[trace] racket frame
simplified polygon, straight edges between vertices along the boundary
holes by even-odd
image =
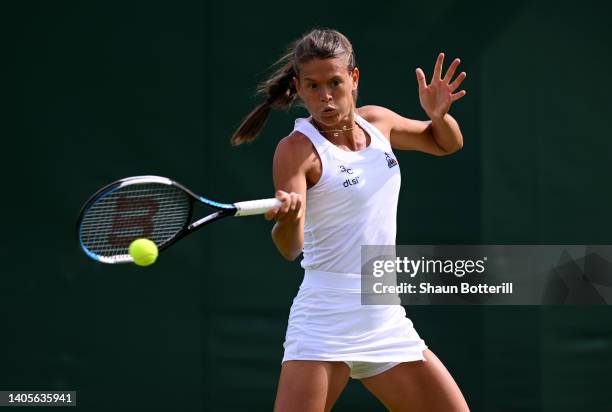
[[[152,183],[165,184],[163,185],[174,186],[185,192],[189,197],[189,209],[186,221],[189,222],[180,230],[163,244],[159,246],[159,251],[164,250],[184,237],[198,229],[208,224],[223,218],[236,215],[239,209],[233,204],[228,204],[216,202],[196,194],[181,184],[173,180],[163,177],[151,175],[144,175],[124,178],[113,182],[101,188],[90,197],[81,208],[76,223],[76,233],[81,249],[92,259],[98,262],[112,264],[134,262],[130,256],[124,258],[99,256],[89,250],[83,243],[81,229],[81,224],[84,218],[86,212],[92,205],[121,188],[135,184]],[[192,222],[194,205],[196,200],[217,211],[196,221]]]

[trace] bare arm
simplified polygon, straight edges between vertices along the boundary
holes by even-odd
[[[379,106],[365,106],[359,109],[360,114],[368,121],[375,124],[379,129],[388,133],[392,148],[400,150],[414,150],[438,156],[450,155],[463,147],[463,138],[457,122],[448,114],[438,121],[422,121],[405,118],[390,110]]]
[[[302,252],[304,240],[303,232],[304,228],[306,189],[307,191],[306,171],[309,154],[312,150],[310,144],[304,136],[298,135],[290,135],[279,142],[275,154],[273,164],[273,175],[277,198],[283,202],[281,206],[268,212],[265,216],[268,220],[275,219],[276,223],[272,230],[272,238],[278,250],[285,259],[292,261]]]
[[[419,88],[419,99],[422,107],[430,121],[421,121],[404,118],[390,110],[377,106],[365,106],[359,110],[367,120],[375,123],[382,131],[387,131],[392,147],[401,150],[415,150],[439,156],[450,155],[463,147],[463,137],[458,124],[448,112],[453,103],[467,94],[465,90],[454,93],[466,77],[466,73],[462,72],[451,82],[456,70],[460,63],[460,59],[454,59],[443,78],[442,69],[445,54],[440,53],[436,61],[430,85],[426,83],[425,75],[421,68],[416,68],[416,75]]]

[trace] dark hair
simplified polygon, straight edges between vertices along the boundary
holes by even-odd
[[[270,113],[271,109],[284,109],[289,108],[291,104],[296,98],[296,92],[292,79],[299,76],[299,69],[302,64],[314,58],[326,59],[331,58],[346,58],[348,71],[352,71],[356,66],[356,58],[350,41],[342,34],[337,31],[328,29],[315,29],[304,35],[289,46],[285,54],[273,65],[279,68],[265,81],[258,86],[257,94],[266,95],[266,100],[248,114],[231,138],[231,144],[237,145],[254,140],[263,128]]]

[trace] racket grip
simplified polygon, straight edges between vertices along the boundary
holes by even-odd
[[[234,206],[238,209],[234,216],[246,216],[264,214],[269,210],[274,207],[280,206],[281,202],[275,198],[270,198],[268,199],[262,199],[258,200],[246,201],[234,203]]]

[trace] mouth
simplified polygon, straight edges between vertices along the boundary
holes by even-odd
[[[335,113],[336,111],[336,109],[332,107],[326,107],[328,108],[323,109],[321,113],[324,115],[330,115]]]

